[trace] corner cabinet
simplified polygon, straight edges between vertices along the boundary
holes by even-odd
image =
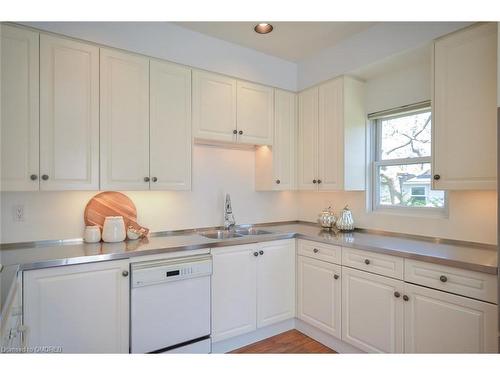
[[[433,134],[433,188],[455,190],[497,189],[497,109],[496,105],[497,85],[497,23],[482,23],[456,32],[436,40],[434,44],[434,67],[433,122],[432,126]]]
[[[297,97],[295,93],[285,91],[276,89],[274,97],[274,138],[272,147],[266,146],[260,146],[256,148],[255,155],[255,187],[257,191],[277,191],[294,190],[296,187],[296,168],[297,116]]]
[[[35,32],[1,24],[1,122],[0,127],[1,137],[1,191],[39,191],[39,34]]]
[[[295,317],[295,240],[284,240],[269,242],[212,249],[213,264],[212,287],[212,341],[217,342],[254,331],[259,328]]]
[[[25,327],[25,342],[28,347],[50,346],[61,349],[63,353],[129,353],[129,260],[120,260],[33,270],[23,272],[23,323]]]
[[[40,190],[99,190],[99,48],[89,44],[74,41],[70,39],[55,37],[41,34],[40,39],[40,172],[41,176]]]
[[[317,190],[321,191],[350,190],[365,190],[366,126],[364,107],[364,83],[349,77],[344,76],[299,93],[298,168],[298,190]]]

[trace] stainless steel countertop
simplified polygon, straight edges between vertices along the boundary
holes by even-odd
[[[58,266],[128,258],[146,255],[177,252],[199,249],[253,243],[292,238],[299,238],[393,255],[493,274],[497,274],[497,253],[494,246],[466,243],[455,241],[443,241],[422,237],[377,233],[362,230],[349,233],[336,233],[322,230],[318,225],[304,222],[281,223],[257,225],[261,228],[273,232],[267,235],[249,236],[220,240],[207,238],[200,235],[198,230],[192,230],[164,233],[140,240],[115,243],[106,243],[88,244],[76,241],[71,242],[49,242],[36,245],[2,245],[0,258],[4,268],[0,274],[2,288],[0,302],[4,302],[9,287],[18,271]]]

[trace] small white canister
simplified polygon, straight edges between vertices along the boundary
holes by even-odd
[[[124,221],[122,216],[107,216],[104,222],[103,229],[102,238],[104,242],[120,242],[125,240],[126,236],[125,226]]]
[[[87,243],[96,243],[100,241],[101,239],[101,234],[100,227],[98,226],[86,226],[84,232],[84,241]]]

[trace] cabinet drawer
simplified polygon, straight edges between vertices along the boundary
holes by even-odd
[[[497,280],[496,275],[485,274],[480,272],[472,271],[430,263],[405,259],[405,265],[404,280],[413,283],[441,290],[490,302],[497,303]]]
[[[304,240],[298,240],[298,254],[333,263],[340,264],[342,259],[341,254],[341,247],[312,241]]]
[[[403,259],[398,257],[394,256],[344,247],[342,250],[342,265],[351,267],[382,275],[399,279],[403,279]]]

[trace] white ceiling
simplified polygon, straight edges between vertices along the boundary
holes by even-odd
[[[376,22],[272,22],[274,29],[271,33],[263,35],[256,33],[253,28],[259,22],[176,22],[177,25],[217,38],[230,42],[290,61],[296,62],[308,58],[323,49],[337,44],[355,34],[373,26]]]

